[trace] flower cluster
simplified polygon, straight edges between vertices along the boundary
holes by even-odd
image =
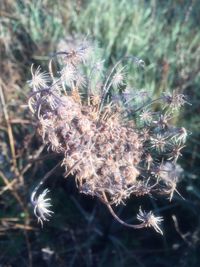
[[[39,125],[38,130],[45,144],[54,151],[63,155],[63,165],[66,171],[65,175],[73,174],[80,192],[98,197],[108,208],[114,214],[112,206],[124,203],[129,196],[141,197],[145,195],[159,194],[168,195],[169,199],[172,199],[174,192],[178,192],[176,186],[180,174],[176,170],[176,163],[186,140],[187,134],[185,128],[177,128],[170,125],[175,112],[186,103],[185,96],[176,92],[163,94],[157,99],[151,99],[147,92],[142,90],[132,94],[130,85],[126,83],[126,68],[123,64],[124,59],[144,68],[144,61],[135,57],[127,57],[118,61],[107,74],[103,69],[103,60],[93,61],[93,49],[89,42],[85,41],[77,46],[76,45],[63,47],[61,51],[56,52],[50,60],[48,72],[42,72],[39,66],[34,72],[34,66],[31,67],[32,78],[29,82],[32,92],[29,98],[29,107],[38,120]],[[153,215],[151,211],[147,213],[140,210],[137,217],[141,225],[131,225],[135,228],[152,227],[158,232],[162,233],[159,224],[162,219]],[[35,202],[35,212],[40,222],[44,221],[51,212],[47,209],[50,203],[44,199],[47,191],[44,191]],[[162,104],[159,112],[153,109],[155,103]],[[54,73],[54,62],[61,67]],[[114,216],[118,221],[123,222],[115,214]]]

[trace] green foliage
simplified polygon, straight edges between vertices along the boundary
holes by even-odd
[[[44,1],[16,1],[15,6],[18,22],[16,25],[16,27],[20,25],[24,28],[24,30],[28,32],[31,37],[32,41],[39,45],[43,42],[47,43],[51,42],[54,43],[59,37],[63,27],[61,17],[60,19],[59,12],[58,3],[55,2],[52,7],[51,1],[46,2]]]
[[[164,5],[157,1],[108,1],[104,0],[100,1],[95,0],[85,4],[83,8],[79,14],[74,7],[76,3],[71,6],[69,23],[70,27],[73,31],[91,35],[98,41],[105,51],[105,55],[108,60],[114,61],[125,55],[134,55],[144,60],[147,66],[145,76],[145,85],[148,89],[153,91],[158,94],[164,90],[173,89],[177,87],[181,90],[186,89],[189,84],[193,85],[193,78],[199,79],[199,75],[198,71],[200,63],[198,58],[200,36],[198,33],[198,27],[195,27],[199,20],[195,16],[196,10],[200,9],[199,5],[192,2],[172,4],[175,1],[165,1]]]

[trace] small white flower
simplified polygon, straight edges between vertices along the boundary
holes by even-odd
[[[178,110],[183,106],[184,106],[185,103],[189,103],[186,100],[185,96],[182,94],[177,93],[177,92],[175,89],[172,93],[170,92],[164,93],[163,98],[163,100],[165,104],[163,108],[164,110],[167,107],[171,108],[172,112]]]
[[[49,191],[50,190],[46,189],[38,196],[39,197],[35,199],[35,196],[36,192],[33,192],[32,197],[32,202],[34,206],[34,213],[37,218],[39,223],[43,226],[43,221],[48,221],[48,218],[46,217],[52,216],[50,215],[54,212],[50,210],[49,211],[49,207],[51,207],[50,200],[51,200],[50,198],[46,198],[47,193],[49,193]]]
[[[83,74],[79,73],[77,73],[75,79],[76,83],[75,83],[77,88],[82,88],[86,86],[87,82],[86,83],[86,78]]]
[[[39,90],[43,88],[48,87],[48,84],[50,80],[50,78],[47,72],[41,72],[41,68],[39,65],[35,71],[34,73],[33,70],[33,65],[32,63],[31,68],[32,79],[28,81],[29,86],[33,88],[34,91]]]
[[[70,86],[71,84],[74,80],[76,76],[76,72],[74,67],[71,65],[69,64],[67,65],[62,69],[60,73],[61,73],[61,80],[65,83]]]
[[[118,70],[117,70],[112,79],[112,84],[114,88],[120,88],[118,87],[125,84],[124,81],[125,75],[124,68],[126,67],[124,67],[122,68]]]
[[[174,194],[174,192],[176,192],[181,196],[179,192],[177,191],[176,186],[177,182],[178,182],[181,175],[183,171],[183,170],[180,165],[176,164],[174,164],[171,162],[167,162],[162,165],[162,170],[160,173],[160,177],[164,183],[167,187],[167,188],[162,191],[165,192],[168,194],[169,194],[169,200],[171,201]]]
[[[163,135],[159,134],[155,134],[157,135],[154,137],[152,137],[150,138],[152,146],[150,147],[157,149],[155,150],[159,151],[163,152],[165,149],[166,143],[166,139]]]
[[[149,124],[150,122],[151,124],[152,118],[152,113],[148,110],[143,110],[143,112],[139,115],[141,120],[145,123]]]
[[[141,221],[145,228],[146,227],[152,227],[156,230],[155,231],[163,235],[163,233],[159,226],[160,222],[164,221],[163,220],[163,218],[158,216],[157,217],[151,212],[153,211],[148,212],[140,210],[142,209],[140,207],[137,217],[138,220]]]
[[[175,143],[179,143],[184,144],[186,141],[188,135],[187,131],[184,127],[180,127],[182,128],[178,129],[177,133],[172,137],[172,141],[173,139],[177,142]]]

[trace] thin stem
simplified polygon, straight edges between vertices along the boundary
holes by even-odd
[[[116,215],[116,214],[109,203],[107,198],[105,192],[102,192],[103,196],[103,200],[101,197],[100,199],[107,207],[113,217],[121,224],[127,227],[136,229],[140,229],[146,226],[143,225],[145,224],[140,223],[142,224],[130,224],[125,222]]]
[[[31,201],[33,205],[35,202],[35,196],[38,190],[46,181],[54,172],[61,164],[62,161],[61,160],[58,164],[47,173],[46,174],[41,180],[35,188],[31,196]]]
[[[139,109],[134,110],[134,112],[137,112],[144,108],[145,108],[160,100],[163,98],[161,97],[158,98],[153,100],[148,104],[147,103],[138,108]]]
[[[5,84],[0,85],[0,98],[4,115],[6,123],[8,136],[9,140],[9,142],[12,158],[12,162],[14,169],[15,174],[18,178],[21,184],[24,184],[24,179],[22,175],[20,173],[18,169],[16,157],[16,154],[15,145],[13,131],[10,121],[9,113],[8,112],[6,103],[3,90],[3,86]]]
[[[102,91],[102,96],[101,101],[99,107],[100,113],[107,93],[110,88],[110,83],[108,87],[107,86],[111,76],[118,66],[123,60],[127,60],[131,59],[135,61],[136,62],[138,62],[139,61],[137,57],[131,56],[126,56],[122,58],[118,61],[116,63],[111,70],[107,78]]]

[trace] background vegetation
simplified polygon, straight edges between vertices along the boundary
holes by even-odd
[[[200,2],[196,0],[168,0],[164,1],[152,0],[100,0],[85,1],[43,0],[32,1],[26,0],[1,0],[0,34],[0,50],[1,54],[0,67],[0,142],[0,267],[13,266],[114,266],[118,267],[139,266],[199,266],[200,260],[199,240],[200,236],[200,179],[199,151],[200,145],[199,133],[200,127],[200,88],[200,34],[199,30],[200,20]],[[187,144],[180,163],[184,170],[184,175],[178,189],[185,198],[185,201],[177,195],[169,205],[167,201],[150,199],[151,207],[160,211],[166,220],[163,225],[164,237],[159,236],[150,230],[137,231],[125,228],[114,221],[104,206],[96,200],[79,194],[72,178],[64,179],[62,169],[57,170],[49,181],[55,214],[50,222],[42,230],[37,223],[30,205],[30,193],[37,181],[55,166],[59,159],[52,152],[47,153],[35,131],[35,123],[26,106],[27,97],[29,92],[26,82],[30,77],[30,63],[46,64],[49,53],[55,50],[60,41],[72,35],[81,36],[88,35],[100,45],[108,66],[124,55],[134,55],[146,61],[146,67],[141,79],[137,79],[136,87],[148,89],[156,96],[164,91],[177,89],[187,95],[188,101],[193,105],[186,105],[184,111],[175,119],[176,123],[184,126],[189,132]],[[137,199],[130,199],[125,207],[119,207],[118,212],[123,218],[132,219],[138,206]],[[150,202],[144,199],[144,203],[148,206]]]

